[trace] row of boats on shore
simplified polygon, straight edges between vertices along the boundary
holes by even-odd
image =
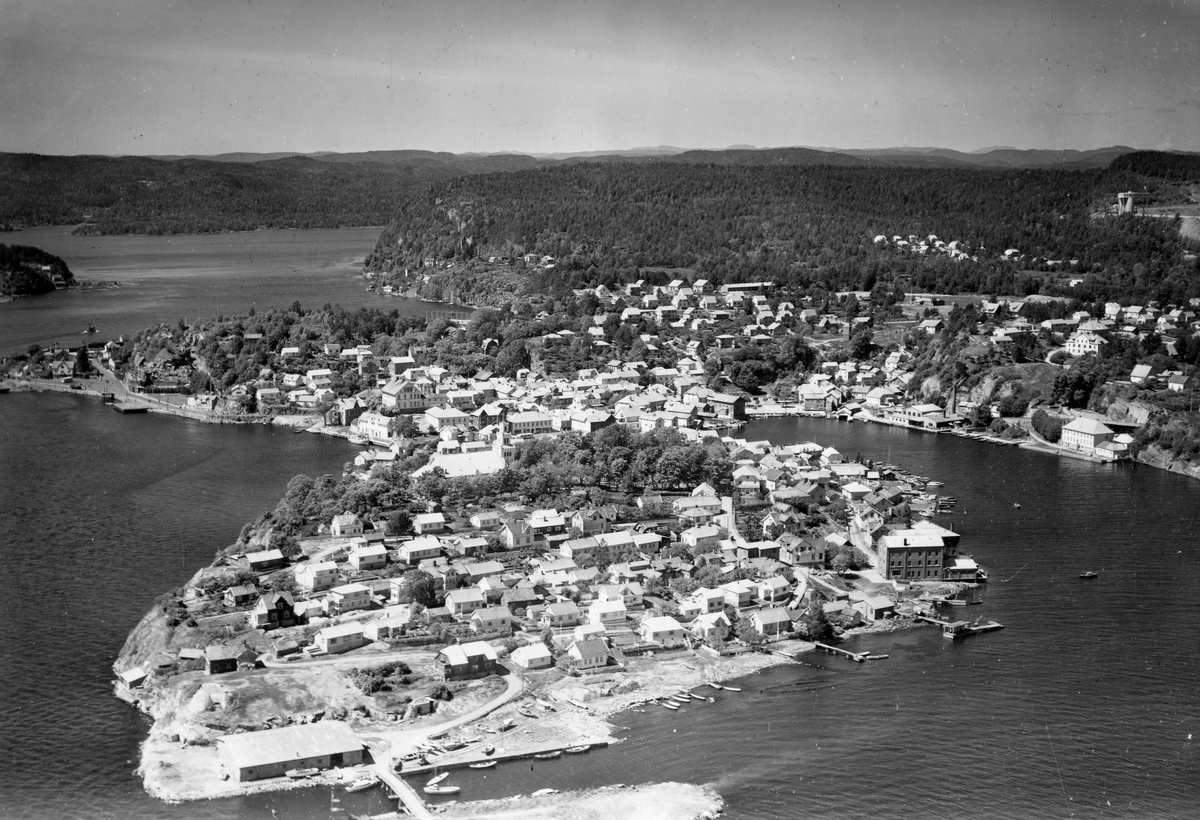
[[[711,703],[715,703],[715,699],[710,696],[699,694],[686,690],[682,690],[674,694],[661,698],[654,698],[651,702],[659,704],[672,711],[676,711],[682,706],[695,701]],[[707,685],[713,689],[734,692],[741,692],[741,687],[727,686],[710,681]]]

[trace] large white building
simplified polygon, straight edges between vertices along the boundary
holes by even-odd
[[[1094,451],[1098,446],[1111,440],[1114,436],[1114,431],[1098,420],[1087,418],[1077,418],[1062,428],[1060,442],[1063,447],[1088,452]]]

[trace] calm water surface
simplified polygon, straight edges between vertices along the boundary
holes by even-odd
[[[862,666],[821,656],[749,677],[741,694],[715,693],[717,704],[619,715],[624,744],[582,756],[455,775],[466,799],[602,784],[676,780],[713,784],[727,798],[731,818],[1195,817],[1200,800],[1200,633],[1199,483],[1158,471],[1095,465],[888,427],[774,419],[750,425],[745,435],[783,443],[811,439],[900,464],[943,481],[962,514],[942,518],[963,534],[963,548],[990,569],[993,580],[970,615],[997,619],[1007,629],[954,643],[927,628],[860,639],[851,646],[891,656]],[[180,584],[235,536],[242,523],[275,504],[292,474],[336,472],[353,451],[342,441],[253,427],[225,427],[151,416],[120,416],[85,397],[58,395],[0,395],[0,557],[0,615],[9,633],[0,650],[0,818],[329,818],[332,794],[320,789],[168,807],[144,795],[133,772],[146,721],[111,695],[111,664],[127,633],[158,594]],[[384,810],[380,792],[336,796],[347,813]],[[1084,568],[1102,572],[1095,582],[1076,578]]]
[[[250,308],[286,307],[297,301],[309,308],[329,303],[354,308],[365,306],[396,308],[407,316],[450,307],[379,295],[366,290],[366,281],[359,276],[363,259],[378,239],[380,228],[271,231],[185,236],[73,236],[67,227],[28,229],[3,236],[5,244],[33,245],[63,258],[79,280],[118,281],[123,286],[115,290],[61,291],[0,304],[0,356],[23,350],[32,342],[77,342],[90,323],[99,331],[91,340],[109,340],[164,322],[246,313]]]

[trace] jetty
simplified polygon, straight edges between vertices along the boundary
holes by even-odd
[[[455,758],[448,761],[444,755],[426,764],[406,765],[401,772],[406,775],[415,775],[469,768],[470,764],[488,761],[505,762],[536,758],[540,755],[560,753],[570,750],[577,753],[607,746],[609,741],[594,741],[572,743],[556,742],[546,745],[536,745],[513,752],[506,752],[498,749],[490,755],[471,749],[458,750],[448,753]]]
[[[817,650],[826,652],[832,654],[842,656],[859,663],[865,662],[870,656],[870,652],[853,652],[826,644],[817,642],[814,645]]]
[[[951,621],[938,619],[927,615],[914,615],[914,620],[926,622],[943,627],[943,637],[954,640],[985,632],[1003,629],[1004,625],[994,621],[990,621],[982,624],[965,621]]]
[[[115,401],[111,406],[116,411],[123,414],[148,413],[151,406],[146,403],[130,401]]]

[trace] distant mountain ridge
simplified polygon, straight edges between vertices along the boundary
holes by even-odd
[[[1040,168],[1084,169],[1106,167],[1117,157],[1142,150],[1120,145],[1094,149],[1020,149],[1009,147],[989,147],[967,152],[944,148],[907,146],[863,149],[799,146],[767,148],[739,145],[718,149],[698,149],[661,145],[619,150],[547,153],[498,152],[457,154],[419,149],[380,150],[360,152],[263,153],[235,152],[213,155],[164,155],[149,158],[170,161],[186,159],[230,163],[253,163],[298,157],[333,163],[374,163],[443,169],[461,169],[467,173],[524,169],[564,161],[660,161],[723,165],[815,165],[856,166],[878,164],[913,167]]]

